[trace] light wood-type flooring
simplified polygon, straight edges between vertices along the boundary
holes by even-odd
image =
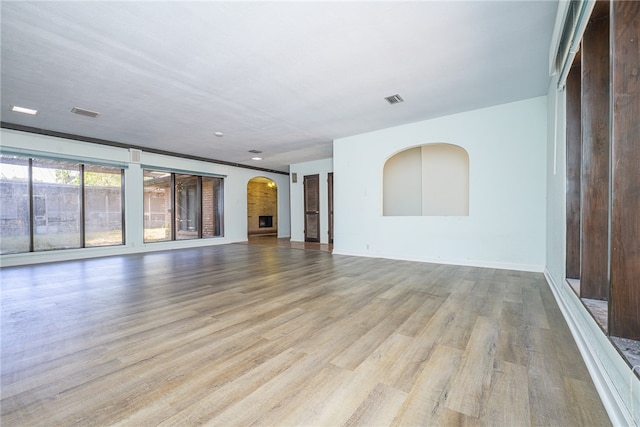
[[[328,252],[253,245],[227,245],[1,269],[2,312],[1,426],[69,426],[73,425],[170,426],[212,425],[220,426],[465,425],[510,426],[604,426],[610,423],[566,324],[542,274],[332,255]]]
[[[292,241],[288,238],[278,238],[274,235],[253,235],[248,237],[246,244],[257,245],[275,246],[279,247],[309,250],[320,250],[330,252],[332,252],[333,244],[309,242],[298,242]]]

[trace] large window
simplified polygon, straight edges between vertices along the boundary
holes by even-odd
[[[199,214],[200,196],[198,188],[198,177],[190,175],[175,175],[175,182],[176,193],[175,206],[176,215],[175,217],[176,239],[189,239],[198,238],[201,229],[200,225]]]
[[[172,177],[171,173],[148,170],[144,170],[144,242],[151,242],[171,240],[171,235]]]
[[[222,228],[223,206],[222,200],[223,192],[223,181],[221,178],[209,177],[202,177],[202,237],[208,237],[223,236]]]
[[[85,231],[85,246],[92,246],[118,245],[123,243],[122,236],[123,225],[122,182],[122,169],[114,167],[91,165],[85,165],[84,170],[84,197],[85,213],[84,217]]]
[[[1,155],[0,161],[0,254],[28,252],[30,248],[30,223],[29,178],[29,158]]]
[[[35,251],[69,248],[77,248],[81,247],[80,222],[80,165],[75,163],[37,159],[33,159],[32,166],[32,175],[34,203],[34,225],[33,242]]]
[[[222,236],[223,188],[223,178],[172,173],[163,171],[151,170],[144,170],[144,242],[152,242],[191,239]]]
[[[1,254],[124,244],[123,229],[123,169],[116,167],[84,164],[66,161],[24,157],[2,154],[0,160],[2,198],[0,222]]]

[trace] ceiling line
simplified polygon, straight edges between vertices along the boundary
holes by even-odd
[[[289,176],[289,172],[251,166],[237,163],[191,155],[140,146],[121,143],[113,141],[55,131],[17,124],[0,121],[0,128],[19,131],[48,136],[68,139],[72,140],[97,144],[126,149],[138,149],[145,152],[182,158],[242,168],[259,171],[280,174]]]

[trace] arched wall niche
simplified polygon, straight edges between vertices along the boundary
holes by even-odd
[[[408,148],[396,153],[387,159],[383,168],[383,216],[469,216],[469,155],[465,149],[457,145],[446,143],[430,143],[419,146]]]

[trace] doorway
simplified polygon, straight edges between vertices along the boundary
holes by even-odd
[[[278,229],[278,207],[277,186],[275,182],[268,178],[264,177],[255,177],[248,182],[247,187],[247,232],[248,236],[273,235],[277,235]]]
[[[305,242],[320,242],[320,226],[319,203],[319,174],[309,175],[304,176],[304,205],[305,215],[304,228]]]
[[[333,171],[328,174],[328,229],[329,243],[333,245],[334,235],[334,231],[333,198]]]

